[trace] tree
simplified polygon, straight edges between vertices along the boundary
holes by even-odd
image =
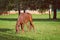
[[[58,18],[56,17],[57,15],[57,9],[60,9],[60,0],[56,1],[58,0],[55,0],[53,4],[55,5],[53,5],[54,9],[54,13],[53,18],[54,20]]]
[[[17,5],[17,7],[16,9],[18,9],[19,13],[20,16],[20,9],[23,9],[25,13],[25,10],[29,8],[34,10],[39,9],[44,9],[42,10],[49,9],[49,5],[51,4],[53,8],[54,13],[53,18],[54,19],[58,18],[56,16],[56,11],[57,13],[56,9],[58,8],[59,10],[60,8],[59,4],[60,6],[60,0],[0,0],[0,10],[1,8],[0,12],[2,10],[7,10],[5,9],[10,10],[14,9]]]
[[[0,13],[2,11],[6,11],[7,10],[8,0],[0,0]]]
[[[0,0],[0,11],[8,11],[13,9],[15,4],[14,5],[14,0]]]

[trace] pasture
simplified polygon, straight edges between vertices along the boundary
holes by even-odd
[[[24,28],[25,32],[23,33],[20,31],[17,35],[15,32],[15,27],[18,15],[19,14],[13,14],[7,15],[3,16],[5,15],[0,15],[0,40],[60,40],[60,13],[57,13],[57,18],[59,18],[55,21],[51,19],[49,20],[49,18],[48,14],[42,14],[44,15],[40,14],[32,14],[33,19],[33,23],[35,27],[36,32],[35,33],[32,29],[29,33],[27,30],[27,27],[25,25]],[[52,18],[53,14],[51,14],[51,18]]]

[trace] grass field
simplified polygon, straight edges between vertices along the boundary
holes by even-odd
[[[34,14],[32,15],[33,19],[34,26],[35,26],[36,31],[35,33],[32,29],[29,33],[27,30],[26,25],[24,28],[25,32],[23,33],[21,33],[21,30],[17,35],[15,32],[15,27],[18,15],[17,14],[5,15],[6,16],[2,15],[0,17],[0,40],[60,40],[60,18],[59,20],[60,16],[60,13],[58,13],[57,16],[58,19],[55,21],[51,19],[49,20],[48,18],[49,18],[48,14],[43,14],[45,15],[39,14]],[[53,15],[51,13],[51,18],[52,18]]]

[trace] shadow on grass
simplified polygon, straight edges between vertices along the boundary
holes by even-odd
[[[51,21],[60,22],[60,18],[59,18],[55,20],[46,18],[45,19],[43,18],[38,19],[40,18],[38,18],[34,19],[33,17],[33,21],[45,21],[43,22],[47,21]],[[7,21],[17,21],[17,18],[0,18],[0,20]]]
[[[0,28],[0,40],[35,40],[31,38],[30,38],[26,36],[27,37],[21,36],[16,35],[18,36],[16,36],[15,32],[14,34],[7,33],[7,31],[10,31],[11,33],[12,29],[10,29]]]
[[[41,18],[43,19],[36,18],[38,19],[33,19],[33,21],[39,21],[48,22],[49,21],[60,22],[60,19],[52,20],[54,19],[50,19],[46,18],[46,19]]]
[[[0,20],[7,21],[16,21],[18,19],[16,18],[0,18]]]
[[[33,39],[28,37],[20,36],[16,36],[11,34],[1,33],[0,34],[0,39],[3,40],[35,40]]]
[[[3,32],[12,31],[13,29],[1,28],[0,27],[0,32]]]

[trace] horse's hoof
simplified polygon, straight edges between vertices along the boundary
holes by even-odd
[[[19,32],[16,32],[17,35]]]

